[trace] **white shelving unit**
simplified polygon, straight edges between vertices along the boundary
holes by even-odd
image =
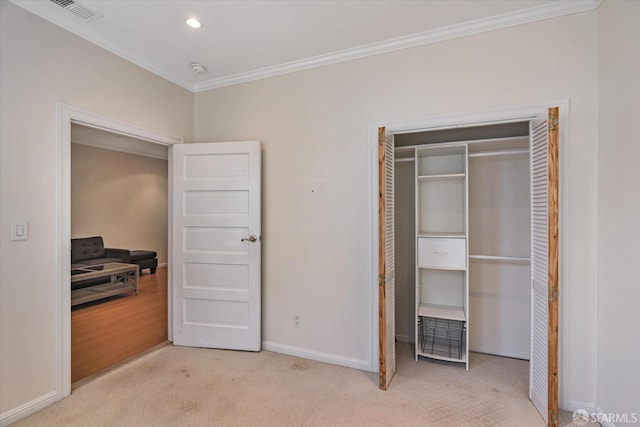
[[[461,307],[433,304],[421,303],[418,308],[418,316],[427,317],[439,318],[451,320],[466,321],[465,313],[463,308]]]
[[[432,175],[418,176],[418,182],[427,181],[439,181],[460,180],[464,180],[466,174],[458,173],[453,174],[446,174]]]
[[[426,146],[415,149],[416,175],[416,306],[415,353],[417,361],[420,356],[441,360],[462,363],[468,368],[468,313],[469,301],[468,268],[468,148],[466,144],[444,147]]]

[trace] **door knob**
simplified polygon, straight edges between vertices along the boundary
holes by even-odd
[[[247,238],[242,238],[241,241],[244,242],[244,241],[255,242],[257,241],[257,237],[254,235],[252,235]]]

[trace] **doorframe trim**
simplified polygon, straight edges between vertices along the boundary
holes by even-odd
[[[378,175],[378,127],[385,127],[388,134],[397,134],[498,124],[531,120],[540,114],[546,114],[548,108],[558,106],[560,121],[559,135],[560,171],[559,202],[560,206],[559,215],[559,286],[562,291],[559,307],[559,343],[558,347],[559,371],[559,405],[563,408],[566,401],[567,365],[566,361],[567,353],[565,337],[569,328],[568,322],[569,272],[563,263],[566,259],[569,237],[567,219],[569,215],[568,193],[569,177],[568,173],[569,157],[568,143],[569,139],[569,110],[570,104],[568,99],[561,99],[550,102],[491,110],[403,120],[395,120],[372,122],[368,125],[368,147],[369,233],[369,284],[368,289],[370,308],[370,356],[369,371],[378,372],[379,349],[378,304]]]
[[[70,282],[71,248],[70,242],[71,234],[71,124],[77,124],[170,147],[184,142],[182,138],[119,120],[66,104],[57,102],[55,106],[54,154],[55,168],[55,260],[54,284],[55,300],[56,383],[57,401],[71,394],[71,303],[70,286],[63,285]],[[169,187],[168,214],[168,228],[172,222],[171,199],[171,187]],[[168,249],[168,268],[171,269],[172,254],[170,243]],[[168,325],[172,321],[171,305],[168,303]],[[172,285],[170,275],[168,271],[168,287],[170,296]],[[171,328],[169,328],[169,340],[171,340]]]

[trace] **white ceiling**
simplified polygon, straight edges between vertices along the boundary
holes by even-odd
[[[195,92],[272,76],[445,39],[595,8],[600,0],[575,0],[567,1],[537,0],[291,0],[76,0],[81,5],[105,16],[88,24],[49,0],[11,0],[16,4],[126,59],[179,85]],[[198,30],[189,29],[183,21],[192,16],[199,18],[204,26]],[[205,74],[193,74],[189,66],[191,62],[200,62],[209,69]]]

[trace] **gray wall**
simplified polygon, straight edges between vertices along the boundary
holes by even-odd
[[[107,247],[154,250],[158,253],[158,263],[167,263],[168,197],[167,177],[168,179],[167,160],[157,159],[77,144],[72,144],[71,151],[71,238],[97,236],[102,236]]]
[[[598,198],[598,351],[598,405],[604,412],[630,416],[636,412],[636,422],[640,422],[640,370],[638,362],[640,351],[640,323],[637,304],[640,300],[640,281],[637,268],[640,250],[640,135],[638,128],[640,113],[640,1],[604,1],[599,9],[600,41],[599,111]]]
[[[58,296],[55,291],[58,267],[56,263],[56,235],[57,223],[56,189],[55,104],[60,102],[109,117],[191,140],[193,125],[193,94],[42,19],[7,1],[0,1],[0,327],[0,414],[4,415],[15,409],[57,395],[57,358]],[[16,220],[29,220],[29,241],[10,242],[10,222]]]
[[[413,162],[395,162],[395,184],[394,188],[395,206],[395,238],[396,272],[395,281],[396,291],[395,298],[396,304],[395,308],[396,334],[398,340],[414,342],[415,338],[415,288],[416,284],[415,233],[415,171]]]
[[[451,115],[535,104],[566,98],[570,99],[567,181],[567,226],[566,256],[562,265],[569,281],[561,284],[570,297],[566,314],[568,331],[563,338],[563,374],[568,378],[563,388],[569,400],[596,404],[596,336],[597,224],[598,12],[594,10],[337,64],[196,94],[195,139],[201,141],[257,139],[263,141],[265,164],[263,210],[263,338],[275,348],[316,353],[353,366],[368,366],[372,361],[375,310],[372,303],[376,284],[370,282],[370,226],[368,124],[383,121]],[[302,329],[291,326],[294,313],[302,315]]]

